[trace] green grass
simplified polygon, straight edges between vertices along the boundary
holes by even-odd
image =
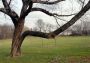
[[[4,40],[0,40],[0,63],[90,63],[90,37],[88,36],[77,36],[75,37],[58,37],[54,40],[55,39],[46,39],[31,37],[26,38],[23,43],[22,48],[22,56],[18,57],[12,58],[9,56],[11,44],[11,39]]]

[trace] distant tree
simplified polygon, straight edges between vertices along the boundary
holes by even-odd
[[[38,30],[39,31],[43,31],[45,24],[42,19],[38,19],[37,23],[36,21],[36,26]]]
[[[42,19],[38,19],[38,20],[35,25],[36,25],[33,29],[34,31],[47,32],[52,32],[54,29],[55,28],[53,24],[43,22],[43,20]]]

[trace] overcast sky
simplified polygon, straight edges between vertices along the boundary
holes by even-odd
[[[67,0],[65,1],[64,1],[56,5],[54,6],[56,7],[52,6],[48,6],[41,4],[34,4],[33,7],[39,7],[49,10],[50,12],[54,12],[60,14],[69,14],[78,12],[80,9],[80,4],[78,3],[74,0]],[[49,23],[56,25],[55,19],[51,16],[49,16],[43,13],[38,11],[39,12],[35,12],[29,13],[30,14],[26,17],[25,22],[25,26],[32,28],[34,25],[35,27],[35,23],[38,19],[42,19],[44,22]],[[22,6],[22,4],[21,0],[15,0],[13,1],[11,6],[13,10],[15,10],[18,14],[19,15],[20,14],[20,10]],[[0,12],[0,16],[1,14],[0,19],[0,24],[12,24],[12,22],[9,17],[4,14]],[[59,20],[57,21],[61,24],[66,22],[62,22],[61,20]],[[66,18],[63,19],[69,20],[72,18],[70,17],[68,17]],[[4,7],[3,6],[0,1],[0,7]]]

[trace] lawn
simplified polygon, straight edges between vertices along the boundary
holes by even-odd
[[[45,39],[33,37],[29,37],[25,39],[22,45],[22,56],[18,57],[12,58],[9,56],[11,44],[11,39],[1,40],[0,41],[0,63],[90,63],[90,37],[88,36],[77,36],[73,37],[69,36],[70,37],[58,37],[54,39]]]

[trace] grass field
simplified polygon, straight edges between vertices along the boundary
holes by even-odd
[[[22,47],[22,56],[18,57],[12,58],[9,56],[11,44],[11,39],[1,40],[0,41],[0,63],[90,63],[90,37],[88,36],[81,36],[83,37],[78,36],[76,37],[58,37],[54,40],[55,39],[43,39],[41,38],[29,37],[25,39],[23,44]]]

